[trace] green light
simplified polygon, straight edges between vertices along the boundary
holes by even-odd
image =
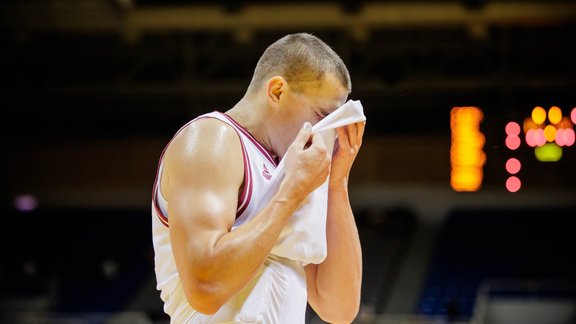
[[[545,162],[556,162],[560,160],[562,156],[562,148],[554,143],[547,143],[542,146],[536,147],[534,152],[536,157],[538,161]]]

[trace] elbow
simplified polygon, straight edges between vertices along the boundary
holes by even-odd
[[[344,305],[339,305],[338,307],[334,307],[331,311],[323,312],[319,312],[318,315],[323,321],[330,323],[352,323],[358,315],[359,311],[359,301],[358,303],[342,306]]]
[[[215,284],[203,283],[196,283],[184,289],[185,295],[189,305],[195,310],[206,315],[214,315],[227,301],[227,299],[221,291]]]
[[[320,315],[319,316],[324,322],[338,324],[348,324],[353,322],[357,315],[357,311],[356,313],[352,313],[346,314],[343,313],[338,315],[332,314],[328,316],[324,316]]]

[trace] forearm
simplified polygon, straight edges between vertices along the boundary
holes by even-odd
[[[194,260],[198,265],[192,268],[194,280],[189,285],[190,289],[197,291],[194,299],[207,300],[209,305],[218,308],[225,302],[244,287],[257,273],[271,251],[287,221],[298,207],[300,203],[298,199],[289,198],[280,191],[256,216],[233,231],[228,232],[216,239],[210,251]]]
[[[357,229],[350,204],[347,190],[345,185],[341,186],[331,187],[328,198],[327,235],[327,244],[328,252],[326,260],[315,268],[315,286],[317,294],[318,305],[322,312],[329,314],[336,314],[335,318],[352,318],[356,316],[360,301],[362,274],[362,262],[361,247]]]
[[[297,205],[293,202],[289,202],[275,197],[271,202],[249,221],[223,236],[215,243],[211,260],[215,264],[211,267],[220,269],[225,273],[211,273],[216,278],[232,278],[236,277],[243,278],[256,271],[265,260],[270,253],[286,223],[296,209]]]

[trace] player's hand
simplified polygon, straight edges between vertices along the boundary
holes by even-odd
[[[326,146],[321,136],[313,136],[310,123],[305,123],[295,139],[288,149],[285,158],[285,182],[288,186],[296,199],[303,200],[313,191],[325,182],[330,171],[330,164],[331,158],[328,153]]]
[[[334,149],[332,160],[330,178],[330,188],[335,188],[342,185],[346,186],[348,181],[349,174],[355,159],[361,147],[366,121],[356,123],[344,126],[336,129],[337,133],[337,140]]]

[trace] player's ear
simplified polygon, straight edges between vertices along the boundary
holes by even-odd
[[[288,85],[286,81],[283,77],[279,76],[274,76],[268,80],[266,88],[267,99],[269,104],[272,106],[278,105],[287,89]]]

